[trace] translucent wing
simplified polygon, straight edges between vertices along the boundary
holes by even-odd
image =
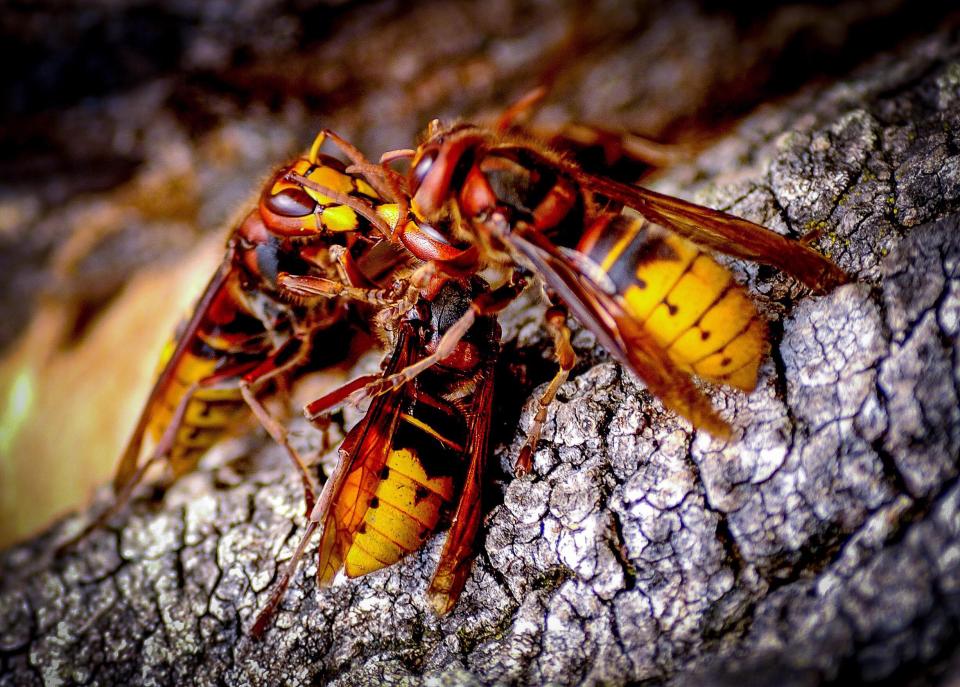
[[[729,425],[718,416],[708,400],[695,385],[690,375],[675,364],[663,348],[623,307],[613,296],[605,292],[561,253],[559,249],[537,232],[527,227],[520,226],[511,231],[498,231],[500,238],[508,242],[570,309],[576,318],[594,333],[602,345],[615,357],[631,369],[666,406],[716,436],[725,437],[729,435]]]
[[[319,556],[318,579],[321,584],[329,583],[341,567],[349,577],[360,576],[391,565],[422,546],[425,539],[439,527],[448,505],[453,500],[457,474],[461,473],[463,437],[450,438],[445,415],[437,408],[433,399],[425,400],[420,378],[375,398],[364,418],[348,434],[340,450],[341,458],[334,474],[326,485],[315,512],[322,528]],[[389,375],[402,369],[424,354],[411,327],[404,327],[384,374]]]
[[[706,248],[739,258],[770,265],[792,275],[814,290],[824,292],[848,281],[848,276],[831,261],[802,242],[789,239],[753,222],[643,188],[588,174],[572,166],[568,171],[581,183],[592,191],[635,210],[648,219]]]
[[[233,271],[232,252],[228,251],[226,256],[206,287],[191,316],[168,356],[143,408],[134,431],[127,445],[116,470],[113,482],[114,492],[119,493],[130,486],[138,472],[138,463],[145,435],[148,427],[155,422],[178,377],[193,360],[189,353],[189,348],[194,344],[197,333],[208,314],[209,308],[225,287]],[[194,370],[192,376],[197,378],[191,381],[197,381],[213,370],[198,373]]]
[[[451,610],[462,590],[468,576],[476,548],[476,539],[482,517],[482,490],[486,462],[489,455],[489,437],[493,395],[494,366],[491,360],[484,370],[479,387],[476,391],[468,415],[470,419],[468,434],[470,439],[466,451],[469,463],[460,498],[436,569],[427,592],[431,603],[438,614],[445,614]]]

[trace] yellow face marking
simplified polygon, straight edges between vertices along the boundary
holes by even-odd
[[[379,198],[377,192],[364,180],[360,178],[356,178],[355,181],[357,191],[362,194],[372,198]]]
[[[301,232],[313,234],[320,230],[322,228],[322,224],[315,213],[310,214],[299,218],[299,225],[298,227]]]
[[[358,219],[355,211],[351,208],[344,205],[332,205],[323,209],[321,215],[321,224],[328,230],[334,232],[355,231],[358,226]]]
[[[284,189],[293,188],[298,188],[298,185],[288,180],[281,175],[275,182],[270,191],[270,195],[275,195]],[[290,169],[290,171],[304,176],[312,166],[312,163],[304,159],[298,159]]]
[[[331,167],[321,166],[313,169],[307,176],[311,181],[337,192],[345,194],[349,194],[353,189],[353,179],[347,175],[336,170]],[[330,205],[334,203],[334,200],[308,187],[304,187],[304,191],[314,199],[319,205]]]
[[[376,213],[387,222],[391,229],[395,229],[400,216],[399,211],[399,205],[393,203],[377,205],[375,209]]]

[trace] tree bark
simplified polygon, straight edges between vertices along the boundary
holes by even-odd
[[[553,406],[529,477],[508,475],[535,408],[533,393],[495,457],[506,473],[490,483],[491,505],[465,594],[448,617],[436,618],[423,595],[443,538],[390,569],[318,590],[309,553],[266,637],[256,642],[245,634],[304,529],[301,486],[286,466],[261,468],[232,484],[217,470],[190,476],[156,502],[143,497],[61,558],[50,558],[51,546],[74,521],[61,522],[46,533],[0,554],[0,684],[542,684],[820,684],[849,679],[925,685],[960,676],[957,642],[960,622],[960,487],[957,483],[960,421],[960,33],[946,26],[877,56],[833,84],[816,83],[751,113],[688,164],[669,170],[655,188],[735,213],[795,237],[818,231],[816,244],[854,277],[854,282],[820,297],[785,276],[751,264],[731,263],[770,320],[772,354],[752,395],[710,388],[713,400],[735,427],[735,440],[725,443],[695,431],[663,407],[577,328],[573,342],[582,361]],[[360,121],[359,140],[372,151],[403,145],[396,134],[436,102],[429,89],[450,95],[441,47],[439,57],[421,63],[420,106],[405,99],[402,116],[378,131],[366,124],[376,106],[389,109],[389,85],[337,112],[344,122]],[[645,92],[639,84],[603,103],[604,85],[646,48],[624,37],[615,51],[591,58],[557,89],[584,98],[564,112],[598,118]],[[511,350],[545,347],[547,340],[526,310],[504,315]],[[459,37],[477,50],[486,27]],[[456,78],[483,71],[462,59]]]

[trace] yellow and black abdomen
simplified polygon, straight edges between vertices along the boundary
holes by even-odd
[[[391,565],[421,548],[426,539],[441,526],[448,516],[465,468],[463,454],[467,436],[466,419],[443,400],[426,389],[434,381],[445,384],[450,380],[433,380],[438,372],[441,378],[444,372],[431,370],[382,401],[385,406],[393,405],[399,397],[406,397],[404,409],[395,411],[394,427],[378,425],[377,420],[387,417],[378,406],[372,406],[373,412],[351,431],[359,434],[358,451],[331,508],[319,553],[319,582],[328,584],[341,567],[348,577],[358,577]],[[349,435],[344,444],[352,443]]]
[[[454,492],[454,483],[451,476],[429,476],[424,469],[421,452],[412,448],[394,448],[389,454],[373,493],[365,492],[359,495],[368,505],[344,556],[343,567],[349,577],[361,576],[388,566],[422,547],[423,543],[439,526],[445,509],[452,500]]]
[[[122,487],[132,476],[138,460],[144,438],[149,437],[155,447],[163,441],[168,442],[158,457],[166,458],[175,479],[192,470],[205,452],[234,429],[248,411],[238,385],[240,376],[254,368],[270,351],[263,323],[249,311],[240,289],[240,273],[228,263],[214,277],[182,332],[169,341],[161,355],[157,382],[118,470],[115,485]],[[174,434],[164,439],[168,431]]]
[[[330,584],[341,569],[350,577],[358,577],[389,566],[421,548],[426,539],[449,521],[456,504],[453,530],[437,569],[441,579],[433,590],[445,604],[459,592],[465,579],[463,562],[470,555],[479,517],[479,478],[488,445],[489,413],[492,396],[493,362],[501,332],[495,318],[482,315],[447,356],[400,385],[375,396],[366,414],[347,434],[341,446],[339,462],[324,487],[310,522],[319,526],[321,539],[318,552],[318,584]],[[382,374],[388,379],[429,356],[449,330],[462,319],[486,284],[478,280],[469,291],[456,281],[447,282],[432,300],[422,299],[400,324],[397,342]]]
[[[206,451],[231,431],[246,413],[246,405],[237,385],[205,387],[195,385],[214,374],[225,353],[207,348],[206,355],[190,350],[184,351],[177,361],[170,382],[160,397],[156,399],[146,431],[155,443],[160,441],[172,421],[179,405],[185,401],[186,405],[167,457],[175,479],[192,470]],[[161,368],[165,365],[177,342],[173,340],[168,344],[161,361]]]
[[[745,290],[735,282],[730,272],[692,243],[644,219],[619,215],[603,228],[584,237],[580,248],[611,282],[629,315],[641,324],[679,367],[704,379],[725,384],[749,391],[755,387],[758,369],[767,349],[765,324]]]

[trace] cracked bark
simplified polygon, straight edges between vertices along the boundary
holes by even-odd
[[[553,406],[530,478],[495,481],[480,553],[460,603],[446,619],[432,616],[423,594],[443,539],[388,570],[318,592],[309,561],[283,603],[274,627],[259,644],[243,635],[303,528],[299,486],[287,468],[267,466],[232,484],[215,472],[200,473],[175,486],[160,504],[141,498],[62,560],[44,562],[51,544],[68,522],[0,555],[0,683],[367,684],[377,682],[612,684],[644,680],[681,684],[816,684],[849,678],[923,684],[960,675],[956,646],[960,621],[960,486],[957,481],[960,446],[960,34],[945,29],[874,59],[837,84],[814,86],[749,115],[690,164],[669,171],[656,188],[740,214],[796,236],[819,228],[820,243],[858,281],[817,298],[785,278],[755,265],[733,263],[771,321],[773,354],[753,395],[711,389],[713,399],[739,431],[736,443],[716,442],[668,413],[578,329],[573,342],[583,360]],[[519,347],[541,349],[546,337],[519,311],[504,323]],[[400,145],[388,129],[360,133],[371,151]],[[524,438],[519,429],[498,449],[495,460],[508,467]],[[640,49],[629,44],[594,69],[614,69]],[[527,401],[518,426],[526,427],[535,406]]]

